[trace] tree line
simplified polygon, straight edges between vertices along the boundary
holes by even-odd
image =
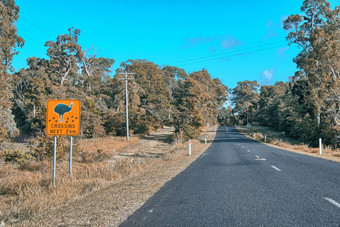
[[[240,81],[235,88],[230,90],[217,78],[213,79],[206,69],[187,74],[183,69],[173,66],[160,66],[146,60],[129,60],[120,64],[116,72],[112,72],[112,67],[115,62],[112,58],[99,57],[95,49],[86,49],[78,43],[81,31],[75,28],[69,28],[65,34],[57,35],[56,39],[45,43],[47,58],[31,57],[27,59],[28,67],[15,72],[12,66],[12,58],[24,44],[24,39],[17,35],[16,22],[19,18],[19,9],[14,0],[1,0],[0,5],[1,14],[0,23],[0,115],[0,140],[13,138],[21,134],[35,136],[45,136],[45,128],[46,104],[48,99],[78,99],[82,102],[81,136],[89,138],[110,135],[124,136],[126,132],[125,123],[125,90],[124,81],[119,80],[121,71],[134,73],[134,79],[128,82],[129,97],[130,133],[143,134],[166,125],[175,127],[176,135],[185,139],[195,138],[206,123],[214,124],[218,121],[222,124],[244,124],[256,122],[284,131],[290,136],[301,140],[313,146],[317,144],[317,138],[322,137],[325,143],[334,146],[339,146],[340,108],[340,88],[339,84],[340,66],[340,7],[331,8],[330,4],[323,0],[304,0],[300,14],[290,16],[283,22],[283,27],[288,33],[287,39],[289,43],[299,46],[301,51],[294,60],[299,70],[286,82],[277,82],[272,86],[261,86],[255,81]],[[231,93],[231,106],[224,107]]]
[[[298,68],[294,76],[291,76],[289,82],[277,82],[272,86],[261,86],[255,81],[247,81],[239,82],[235,88],[231,90],[233,107],[225,108],[219,116],[219,121],[230,124],[243,123],[256,121],[263,125],[281,130],[291,137],[296,138],[312,146],[317,146],[318,138],[323,138],[325,144],[335,147],[339,147],[340,127],[340,7],[331,8],[330,3],[323,0],[305,0],[301,8],[301,14],[289,16],[283,23],[283,27],[288,33],[287,39],[289,43],[297,45],[301,50],[294,60]]]
[[[198,136],[203,126],[208,123],[216,124],[218,109],[222,107],[228,98],[228,88],[217,78],[213,79],[206,69],[188,74],[183,69],[172,66],[160,66],[146,60],[129,60],[120,64],[116,72],[112,72],[112,67],[115,62],[112,58],[99,57],[94,49],[87,49],[80,45],[79,40],[81,30],[74,28],[69,28],[67,33],[58,35],[56,39],[45,43],[47,58],[30,57],[26,60],[28,67],[15,72],[11,63],[13,57],[24,44],[24,39],[18,36],[15,24],[18,19],[19,8],[13,0],[1,0],[0,5],[1,9],[0,30],[0,58],[0,77],[1,81],[0,98],[0,112],[2,117],[0,121],[0,136],[3,140],[15,137],[20,133],[34,137],[45,136],[46,119],[46,105],[48,99],[79,99],[81,103],[81,137],[90,138],[110,135],[121,136],[126,135],[125,116],[125,90],[124,81],[119,80],[121,72],[134,73],[134,79],[128,82],[129,100],[129,126],[131,134],[144,134],[166,125],[175,127],[176,135],[184,140],[194,138]]]

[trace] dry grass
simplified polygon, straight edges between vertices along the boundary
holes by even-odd
[[[287,137],[284,133],[273,130],[267,127],[253,126],[251,130],[243,126],[236,127],[239,132],[245,135],[250,138],[263,142],[269,145],[274,146],[281,148],[287,149],[287,150],[295,152],[323,158],[331,160],[340,162],[340,149],[333,149],[329,146],[324,146],[322,150],[322,155],[319,154],[319,148],[312,148],[305,144],[303,144],[297,140]],[[266,134],[266,142],[265,140],[265,136]]]
[[[71,201],[106,186],[110,183],[138,173],[146,166],[151,163],[147,160],[140,160],[132,158],[114,159],[114,150],[119,151],[128,145],[124,137],[109,137],[108,138],[90,139],[85,139],[80,142],[81,146],[82,152],[74,154],[73,161],[73,174],[72,179],[69,175],[68,170],[68,156],[62,159],[57,161],[57,169],[56,186],[52,186],[52,160],[46,160],[41,162],[31,161],[21,165],[13,163],[3,163],[0,167],[0,222],[13,223],[30,218],[33,215],[39,214],[51,208],[59,206],[68,201]],[[139,139],[136,137],[132,137],[129,145],[136,143]]]
[[[50,162],[38,163],[32,163],[29,168],[30,170],[23,170],[12,164],[7,164],[0,167],[0,200],[2,205],[0,208],[0,219],[6,223],[13,223],[30,218],[33,215],[41,213],[50,208],[56,207],[70,201],[102,188],[113,182],[116,182],[127,177],[133,176],[141,172],[152,163],[152,160],[148,160],[128,157],[130,158],[119,159],[114,162],[108,160],[96,163],[74,163],[73,168],[73,177],[71,178],[66,171],[68,168],[68,163],[64,161],[57,163],[57,173],[56,186],[54,187],[51,182],[51,178],[52,174]],[[31,171],[33,169],[39,169],[43,171]]]
[[[80,147],[86,153],[100,152],[105,153],[113,154],[115,149],[117,153],[118,152],[128,145],[131,146],[132,144],[136,144],[139,140],[139,138],[137,137],[130,137],[129,143],[126,142],[126,138],[124,137],[105,137],[103,138],[85,139],[81,140]]]
[[[81,141],[82,152],[74,153],[72,177],[68,175],[68,155],[57,161],[57,173],[56,186],[52,186],[52,160],[40,162],[31,161],[22,165],[11,163],[1,164],[0,169],[0,221],[10,225],[22,223],[23,221],[32,219],[32,217],[38,217],[49,211],[82,198],[87,195],[113,184],[140,174],[151,168],[164,162],[171,162],[179,157],[187,156],[187,144],[168,144],[166,151],[156,156],[151,156],[145,155],[140,151],[142,147],[132,155],[122,155],[132,151],[129,147],[140,146],[142,145],[137,137],[132,137],[129,146],[124,138],[108,137],[109,138],[88,139]],[[202,149],[202,146],[195,147],[195,144],[201,144],[198,140],[193,143],[193,152],[198,149]]]
[[[210,144],[203,144],[197,139],[192,142],[192,155],[188,157],[188,144],[174,145],[169,144],[168,152],[161,157],[156,159],[148,156],[149,163],[140,173],[132,174],[110,185],[77,200],[75,200],[63,206],[20,223],[20,226],[31,226],[32,224],[42,226],[55,226],[59,225],[70,226],[117,226],[122,222],[146,201],[168,181],[182,171],[202,154]],[[135,158],[135,163],[141,163],[144,158]]]

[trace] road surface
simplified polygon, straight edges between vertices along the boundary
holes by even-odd
[[[340,226],[340,163],[291,152],[268,146],[252,140],[240,134],[232,127],[220,126],[215,139],[207,151],[190,166],[170,181],[162,188],[139,209],[120,226]]]

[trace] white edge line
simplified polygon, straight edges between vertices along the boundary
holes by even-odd
[[[278,171],[282,171],[280,169],[275,166],[272,165],[271,167]]]
[[[339,208],[340,208],[340,204],[336,202],[336,201],[332,199],[327,197],[323,197],[324,199],[331,203]]]

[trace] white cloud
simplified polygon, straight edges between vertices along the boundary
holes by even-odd
[[[264,77],[267,79],[272,79],[273,75],[271,71],[267,70],[266,69],[263,73]]]
[[[235,38],[234,36],[227,34],[226,36],[222,37],[221,38],[220,44],[222,47],[223,48],[227,49],[232,48],[236,46],[240,45],[240,41]]]
[[[183,42],[181,47],[185,49],[201,45],[210,45],[210,50],[213,52],[217,51],[217,48],[220,47],[224,49],[230,49],[235,47],[241,45],[241,41],[234,37],[233,35],[229,34],[224,34],[226,35],[218,36],[209,36],[205,37],[205,36],[190,38],[186,38]]]
[[[260,75],[260,79],[259,81],[260,85],[272,85],[273,83],[274,74],[272,70],[268,69],[264,70]]]
[[[289,46],[285,47],[284,47],[277,50],[277,54],[282,57],[285,57],[285,51],[286,53],[289,49]]]

